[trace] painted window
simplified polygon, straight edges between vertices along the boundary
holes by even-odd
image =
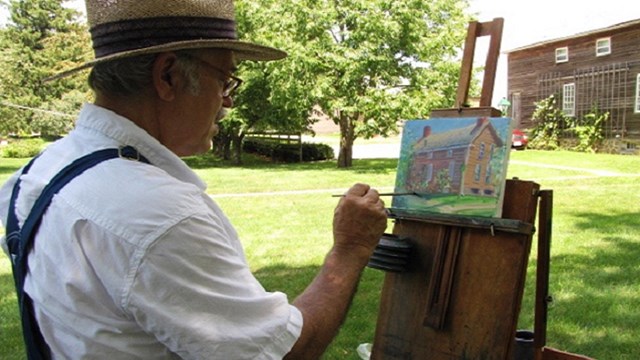
[[[484,158],[485,152],[485,143],[481,143],[479,150],[478,160],[482,160]]]
[[[609,38],[603,38],[596,40],[596,56],[600,56],[607,55],[611,53],[611,39]]]
[[[564,47],[560,48],[555,49],[555,55],[556,63],[559,63],[568,62],[569,58],[569,56],[568,47]]]
[[[640,113],[640,74],[637,75],[636,88],[636,94],[635,109],[635,113]]]
[[[429,183],[433,178],[433,164],[427,164],[423,169],[423,176],[425,183]]]
[[[562,108],[565,115],[570,116],[575,116],[575,83],[568,84],[563,84],[563,99]]]
[[[491,174],[492,176],[491,169],[492,171],[490,163],[489,165],[488,163],[486,167],[485,180],[485,184],[491,184]]]
[[[453,157],[453,150],[448,150],[447,153],[447,157],[449,158]]]
[[[475,182],[479,182],[480,181],[481,173],[481,166],[480,164],[476,164],[474,171],[474,180]]]
[[[449,177],[453,182],[453,180],[455,176],[456,163],[455,160],[451,160],[449,163],[449,167],[448,169],[449,173]]]

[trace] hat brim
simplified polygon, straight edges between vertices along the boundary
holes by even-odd
[[[179,50],[200,49],[227,49],[233,51],[236,60],[269,61],[282,59],[286,57],[287,53],[281,50],[266,46],[236,40],[218,39],[209,39],[205,40],[194,40],[180,41],[138,49],[120,52],[92,60],[74,68],[62,72],[42,80],[45,82],[67,77],[81,71],[92,67],[97,64],[119,59],[141,55]]]

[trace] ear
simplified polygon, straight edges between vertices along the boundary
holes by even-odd
[[[168,101],[173,101],[176,97],[180,79],[180,73],[177,69],[177,58],[175,53],[169,52],[159,54],[154,62],[152,70],[153,83],[156,94],[161,100]]]

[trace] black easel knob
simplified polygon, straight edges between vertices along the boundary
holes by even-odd
[[[410,258],[413,247],[406,237],[401,237],[391,234],[384,233],[368,262],[367,266],[375,269],[392,272],[406,272],[409,266]]]

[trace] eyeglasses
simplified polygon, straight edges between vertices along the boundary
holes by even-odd
[[[208,68],[217,72],[221,74],[227,78],[223,83],[222,97],[225,98],[231,97],[235,92],[238,87],[242,84],[243,80],[227,72],[222,69],[207,62],[197,57],[192,55],[188,55],[188,57],[197,60],[201,64]]]

